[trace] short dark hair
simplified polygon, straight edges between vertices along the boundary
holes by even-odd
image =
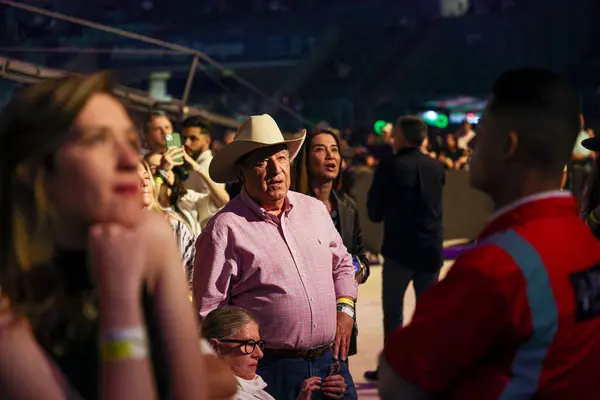
[[[205,120],[198,116],[193,116],[185,119],[182,123],[182,128],[200,128],[201,133],[207,135],[212,136],[212,130],[210,124],[205,121]]]
[[[562,169],[569,160],[580,129],[580,106],[578,97],[563,78],[549,70],[538,68],[522,68],[504,72],[495,82],[489,111],[494,115],[500,116],[499,124],[502,129],[517,132],[522,162],[541,169],[549,167]]]
[[[420,146],[425,138],[427,137],[427,126],[423,119],[412,115],[407,116],[403,116],[398,119],[397,124],[406,140],[410,145],[415,146]]]

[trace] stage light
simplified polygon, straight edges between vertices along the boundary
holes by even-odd
[[[380,135],[383,133],[384,129],[388,123],[389,122],[387,122],[383,120],[379,120],[375,122],[373,128],[374,132],[378,135]]]
[[[434,123],[435,126],[440,129],[444,129],[448,126],[449,122],[448,116],[444,114],[439,114],[438,117]]]
[[[428,111],[423,113],[423,118],[425,121],[425,122],[433,124],[437,119],[438,117],[438,113],[432,110]]]

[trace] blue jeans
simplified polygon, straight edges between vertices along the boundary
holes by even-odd
[[[268,386],[264,389],[277,400],[295,400],[301,390],[302,384],[307,378],[318,376],[324,380],[327,376],[330,365],[334,362],[332,349],[326,351],[323,355],[314,361],[310,361],[299,358],[284,358],[276,355],[266,354],[259,362],[257,374],[261,376]],[[343,376],[347,387],[344,399],[357,399],[357,392],[351,375],[348,366],[348,362],[340,362],[340,367],[339,374]],[[323,399],[325,398],[321,392],[313,392],[312,399]]]
[[[403,326],[403,316],[404,296],[410,282],[412,280],[417,300],[429,288],[436,283],[439,277],[439,269],[437,272],[421,271],[404,267],[388,258],[385,258],[385,262],[382,273],[382,294],[384,334],[384,339],[398,328]]]

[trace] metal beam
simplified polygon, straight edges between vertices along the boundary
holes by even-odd
[[[194,56],[190,68],[187,79],[186,84],[182,98],[182,102],[184,106],[186,106],[189,99],[189,97],[195,74],[198,67],[198,63],[199,61],[197,56]]]
[[[101,24],[64,14],[25,4],[10,0],[0,0],[0,4],[56,19],[65,21],[98,30],[161,47],[195,56],[204,62],[224,72],[227,71],[225,67],[204,53],[195,49],[168,42],[148,36]],[[306,125],[313,127],[313,124],[302,116],[280,102],[273,99],[249,82],[234,73],[230,73],[228,76],[260,96],[268,102],[274,105]]]
[[[65,71],[51,69],[39,66],[18,60],[0,57],[0,78],[4,78],[21,83],[32,84],[47,79],[53,79],[76,74]],[[143,109],[148,110],[157,108],[178,115],[184,106],[181,100],[174,99],[168,102],[159,102],[153,98],[146,92],[124,86],[116,86],[113,91],[116,96],[124,101],[130,106],[137,109]],[[235,119],[216,114],[204,109],[193,107],[189,107],[189,115],[198,115],[210,122],[227,127],[236,128],[240,125]]]

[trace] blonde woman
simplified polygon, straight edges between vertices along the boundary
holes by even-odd
[[[0,283],[4,296],[0,310],[0,398],[25,400],[34,399],[206,399],[207,389],[201,353],[198,345],[196,320],[186,295],[187,285],[180,272],[180,258],[169,224],[159,215],[142,211],[138,166],[139,138],[130,118],[122,104],[111,93],[112,87],[104,74],[47,81],[25,88],[6,105],[0,116]]]
[[[141,181],[142,201],[142,207],[147,210],[153,210],[164,216],[168,220],[172,227],[176,237],[178,246],[183,259],[187,280],[191,282],[195,257],[196,253],[195,246],[195,237],[187,225],[177,213],[160,207],[158,201],[156,193],[156,186],[153,180],[150,168],[145,161],[141,161],[138,168]]]

